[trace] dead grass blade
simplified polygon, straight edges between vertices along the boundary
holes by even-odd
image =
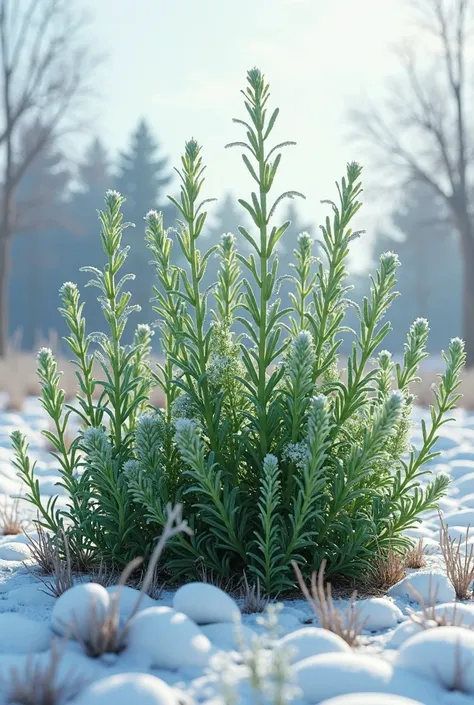
[[[266,609],[270,601],[268,597],[263,595],[259,578],[251,585],[249,584],[246,573],[244,571],[241,586],[240,595],[241,601],[242,599],[241,610],[242,614],[248,614],[263,613]]]
[[[327,560],[323,560],[319,570],[312,573],[310,589],[308,588],[296,563],[292,561],[292,566],[296,574],[301,591],[315,614],[321,627],[336,634],[352,647],[357,645],[361,634],[367,620],[361,621],[356,605],[357,591],[353,592],[347,606],[343,611],[339,611],[335,606],[332,596],[331,584],[324,585],[324,574]]]
[[[425,548],[423,538],[419,538],[418,542],[416,543],[414,547],[408,550],[405,559],[405,564],[407,568],[412,569],[418,569],[423,568],[426,564],[425,560],[424,555]]]
[[[390,548],[387,550],[380,550],[374,561],[373,565],[366,577],[366,589],[370,591],[380,592],[384,592],[404,578],[406,574],[405,563],[405,559],[402,554]]]
[[[14,498],[13,502],[9,504],[9,498],[6,493],[4,496],[3,506],[0,506],[0,530],[3,535],[17,535],[23,532],[22,531],[24,522],[19,519],[19,509],[20,497]]]
[[[59,649],[57,641],[53,641],[49,662],[45,665],[39,664],[37,655],[30,657],[22,671],[15,667],[10,670],[8,682],[2,681],[2,691],[5,696],[5,702],[13,705],[60,705],[66,700],[74,697],[88,684],[85,680],[74,675],[73,669],[66,673],[59,682],[59,667],[65,648]]]
[[[67,537],[64,531],[61,532],[65,556],[65,561],[63,559],[57,542],[38,524],[38,540],[36,541],[31,537],[26,534],[29,540],[32,557],[37,560],[43,572],[52,576],[52,580],[48,580],[32,570],[30,566],[23,562],[24,567],[38,579],[42,582],[45,587],[42,591],[54,597],[58,597],[71,588],[74,584],[70,552]]]
[[[445,524],[440,513],[440,545],[443,556],[445,562],[447,575],[453,586],[458,599],[466,599],[472,595],[471,586],[474,579],[474,544],[469,544],[469,536],[470,526],[467,527],[465,538],[451,539],[449,535],[449,526]],[[460,550],[462,545],[464,545],[464,550]]]

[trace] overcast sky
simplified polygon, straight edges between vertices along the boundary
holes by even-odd
[[[82,0],[95,16],[93,30],[97,44],[108,56],[101,73],[98,130],[111,149],[122,148],[139,116],[147,117],[170,159],[176,164],[185,140],[193,136],[202,143],[204,160],[208,165],[205,196],[219,196],[228,188],[244,196],[252,185],[237,150],[224,150],[225,143],[241,137],[239,127],[231,123],[232,117],[244,117],[239,89],[244,87],[246,70],[256,65],[265,73],[272,86],[272,104],[281,108],[277,138],[297,140],[298,145],[286,151],[278,187],[302,190],[307,198],[300,210],[310,221],[319,222],[322,213],[319,201],[334,194],[333,181],[343,173],[346,162],[355,159],[364,162],[364,155],[348,142],[347,108],[366,91],[374,98],[395,66],[390,47],[406,33],[402,0],[218,0]],[[373,202],[358,222],[359,227],[373,226],[378,207]]]

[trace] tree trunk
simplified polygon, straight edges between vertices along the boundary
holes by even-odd
[[[9,253],[10,249],[9,244],[9,238],[0,234],[0,358],[6,357],[8,347],[8,293],[9,275]]]
[[[462,297],[463,303],[462,319],[463,325],[463,334],[466,350],[466,367],[474,367],[474,239],[470,222],[466,222],[459,227],[460,233],[463,275]]]

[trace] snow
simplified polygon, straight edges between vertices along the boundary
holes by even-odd
[[[404,643],[400,648],[396,660],[396,665],[421,676],[436,680],[445,690],[458,690],[469,693],[474,693],[474,671],[472,667],[474,656],[474,632],[455,625],[441,628],[425,630]]]
[[[321,628],[313,627],[305,627],[297,630],[280,639],[277,646],[286,650],[290,662],[296,663],[310,657],[333,652],[351,653],[351,649],[347,643],[339,636]]]
[[[474,600],[458,602],[446,573],[439,544],[439,515],[435,508],[424,513],[420,522],[405,532],[413,541],[424,540],[426,568],[407,571],[407,576],[384,595],[357,600],[354,608],[365,623],[360,645],[353,649],[337,635],[322,629],[303,598],[284,602],[280,617],[281,637],[261,653],[261,666],[267,679],[275,654],[285,653],[296,687],[294,705],[474,705]],[[240,602],[210,583],[189,583],[174,592],[164,591],[158,600],[145,596],[125,632],[125,648],[121,653],[89,658],[78,640],[58,641],[63,652],[55,678],[58,683],[73,684],[71,673],[81,681],[79,691],[67,701],[74,705],[123,705],[179,705],[193,702],[205,705],[223,705],[223,684],[231,684],[239,705],[252,705],[256,700],[251,687],[248,664],[240,651],[241,638],[250,649],[262,632],[259,614],[240,614]],[[117,585],[106,588],[89,582],[87,576],[78,577],[75,586],[58,598],[47,593],[38,567],[31,556],[26,535],[0,537],[0,705],[6,705],[9,695],[8,684],[12,668],[22,675],[29,667],[49,667],[56,636],[65,635],[74,616],[82,639],[87,639],[90,627],[91,605],[102,615],[109,606]],[[474,521],[474,415],[458,410],[453,424],[442,429],[437,447],[442,454],[431,463],[432,473],[448,473],[453,480],[440,507],[452,538],[464,540],[469,524]],[[46,426],[44,413],[37,401],[29,400],[24,413],[5,414],[0,411],[0,492],[8,502],[25,491],[14,472],[9,433],[17,428],[26,433],[37,469],[40,492],[45,500],[58,493],[56,461],[45,451],[40,430]],[[118,613],[123,627],[136,607],[138,591],[126,586],[120,592]],[[31,521],[36,515],[26,503],[20,505],[27,534],[37,537]],[[427,418],[427,411],[417,409],[413,441],[419,443],[421,418]],[[424,616],[413,589],[428,608]],[[239,634],[235,631],[238,618],[242,620]],[[439,626],[443,619],[456,626]],[[347,600],[341,600],[340,609],[347,608]]]
[[[108,705],[112,702],[116,705],[130,705],[135,702],[141,705],[180,705],[177,695],[166,683],[152,675],[132,673],[111,676],[87,688],[76,701],[76,705]]]
[[[420,702],[395,695],[380,693],[361,693],[357,694],[350,694],[325,700],[321,705],[420,705]]]
[[[180,587],[174,595],[173,606],[176,610],[182,612],[199,625],[212,624],[222,622],[234,622],[235,618],[240,618],[240,610],[235,601],[221,589],[209,583],[202,583],[192,582]]]
[[[445,574],[434,570],[421,570],[404,578],[399,582],[388,590],[387,593],[390,597],[399,597],[409,601],[418,601],[418,597],[428,606],[434,604],[434,602],[447,602],[455,599],[455,590]]]
[[[303,697],[309,702],[316,703],[334,696],[359,692],[387,692],[392,675],[393,669],[389,663],[365,654],[353,653],[326,653],[326,654],[310,657],[292,666],[296,685],[301,689]]]
[[[370,599],[361,600],[355,605],[360,619],[364,624],[365,629],[372,631],[377,631],[392,628],[404,619],[402,611],[391,601],[385,598],[368,598]]]
[[[168,607],[163,606],[149,608],[136,615],[130,622],[127,637],[128,647],[144,654],[152,667],[166,669],[175,670],[181,667],[196,666],[202,667],[207,665],[211,651],[211,643],[195,623],[184,614]]]
[[[92,583],[76,585],[65,592],[55,601],[51,616],[51,624],[54,631],[61,636],[69,635],[72,623],[76,627],[70,635],[74,638],[76,633],[84,639],[88,637],[90,617],[92,610],[99,620],[104,617],[110,604],[109,594],[103,586]]]

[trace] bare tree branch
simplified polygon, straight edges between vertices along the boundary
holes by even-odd
[[[13,210],[17,188],[39,155],[63,135],[78,128],[85,106],[84,98],[91,94],[91,78],[100,60],[83,34],[89,22],[77,0],[0,0],[0,183],[2,191],[0,202],[0,357],[5,353],[7,343],[6,306],[7,287],[6,282],[8,274],[6,260],[9,242],[16,226],[23,227],[16,219]],[[33,125],[36,129],[29,133],[34,136],[25,147],[21,138]]]

